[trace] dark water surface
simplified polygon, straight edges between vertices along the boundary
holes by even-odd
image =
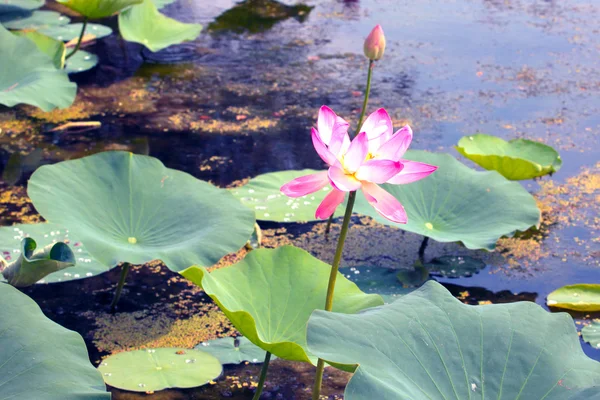
[[[426,259],[444,255],[466,255],[483,260],[489,267],[472,277],[456,279],[440,278],[456,294],[468,291],[472,302],[530,300],[544,306],[547,293],[566,284],[600,282],[599,202],[600,198],[600,68],[600,5],[593,1],[523,0],[398,0],[312,1],[303,6],[254,0],[236,8],[232,0],[180,0],[165,10],[171,16],[208,27],[196,41],[153,54],[134,44],[124,44],[115,34],[97,43],[93,49],[101,58],[100,66],[77,77],[84,116],[75,119],[102,121],[102,129],[81,134],[58,135],[45,132],[58,123],[24,109],[0,110],[0,122],[15,119],[35,123],[35,132],[0,136],[0,165],[6,165],[12,153],[41,149],[43,164],[109,149],[128,149],[158,157],[167,165],[222,186],[266,172],[288,169],[323,168],[309,140],[309,127],[315,123],[317,109],[324,103],[355,124],[361,104],[367,64],[362,54],[362,42],[374,24],[382,24],[389,43],[383,60],[376,65],[370,108],[387,107],[397,126],[409,121],[415,132],[413,148],[457,154],[452,147],[464,135],[481,132],[509,139],[520,137],[540,140],[560,150],[564,166],[556,175],[522,183],[547,207],[547,222],[541,234],[503,243],[498,253],[471,252],[456,244],[430,243],[425,254]],[[391,255],[361,257],[360,239],[348,250],[351,267],[411,269],[421,240],[417,235],[396,233],[405,246],[391,246]],[[272,375],[285,370],[289,376],[271,393],[272,398],[305,398],[312,372],[279,361]],[[316,244],[305,238],[312,226],[287,229],[295,242],[327,260],[327,245]],[[51,291],[36,288],[30,291],[36,300],[54,305],[43,309],[61,322]],[[219,398],[224,389],[217,392],[166,392],[154,398]],[[328,386],[328,394],[342,395],[343,381]],[[600,360],[600,351],[581,342],[588,356]],[[258,374],[257,367],[238,368],[231,374]],[[232,391],[233,398],[251,398],[251,391]],[[98,279],[117,281],[115,270],[108,275]],[[373,226],[370,235],[389,235]],[[105,354],[89,344],[93,357]],[[116,399],[139,398],[118,393]],[[16,186],[25,185],[26,170]],[[76,321],[69,321],[68,327],[78,329]],[[16,221],[5,217],[0,223],[7,224]],[[297,374],[299,379],[293,384],[288,378]],[[90,335],[78,328],[90,344]]]

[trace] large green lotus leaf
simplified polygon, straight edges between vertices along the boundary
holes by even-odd
[[[70,58],[66,62],[65,67],[65,71],[69,74],[78,73],[86,71],[91,69],[97,65],[99,61],[98,56],[94,54],[81,50],[79,50]]]
[[[76,85],[68,80],[68,76],[65,72],[56,69],[51,59],[37,48],[36,44],[26,38],[16,36],[0,26],[0,81],[0,103],[10,107],[20,103],[24,103],[36,106],[45,111],[50,111],[56,108],[66,108],[73,103],[76,93]]]
[[[596,312],[600,311],[600,284],[576,284],[562,287],[550,293],[547,298],[547,305],[553,307],[586,312]]]
[[[187,173],[167,168],[155,158],[120,151],[100,153],[83,158],[44,166],[35,171],[29,182],[28,193],[38,211],[48,220],[66,227],[85,244],[91,256],[110,268],[120,262],[140,264],[156,259],[162,260],[172,270],[179,271],[195,264],[212,265],[225,255],[240,249],[251,235],[255,222],[253,213],[245,207],[227,191],[197,179]]]
[[[0,382],[0,399],[16,400],[110,400],[110,395],[106,390],[101,375],[90,363],[85,343],[80,335],[66,329],[46,318],[35,302],[15,288],[5,283],[0,283],[0,357],[0,364],[2,371]]]
[[[600,349],[600,320],[593,320],[592,323],[582,328],[581,333],[584,341],[588,342],[592,347]]]
[[[18,31],[14,33],[18,36],[25,37],[35,43],[39,50],[40,50],[49,56],[57,69],[62,69],[64,66],[66,51],[64,43],[44,35],[35,31]]]
[[[252,363],[263,363],[266,353],[266,351],[257,346],[244,337],[225,337],[203,342],[194,348],[209,353],[216,357],[222,364],[239,364],[246,361]]]
[[[486,399],[515,400],[600,400],[600,363],[588,358],[583,352],[571,318],[566,314],[551,314],[531,302],[495,305],[471,306],[458,302],[443,286],[430,280],[421,288],[387,305],[352,315],[315,311],[308,324],[308,340],[310,352],[326,360],[347,364],[358,363],[359,367],[346,388],[344,398],[348,400],[376,399],[381,400],[416,399],[445,400]]]
[[[423,162],[438,166],[438,170],[428,177],[419,181],[404,185],[383,184],[381,186],[399,200],[405,207],[408,217],[408,224],[397,224],[389,221],[376,212],[361,193],[357,196],[355,212],[370,216],[379,222],[426,236],[441,242],[450,242],[461,241],[468,249],[484,249],[493,250],[499,237],[511,236],[518,231],[524,231],[539,224],[540,212],[533,197],[518,182],[510,182],[494,171],[476,171],[467,167],[448,154],[440,154],[421,151],[409,151],[406,155],[407,159]]]
[[[181,23],[160,13],[152,1],[153,0],[145,0],[142,4],[130,8],[119,15],[119,28],[123,38],[129,41],[142,44],[153,52],[156,52],[173,45],[196,39],[200,33],[203,25]]]
[[[240,262],[230,267],[218,269],[209,274],[204,268],[192,267],[181,272],[183,276],[200,286],[215,301],[237,329],[253,343],[277,356],[285,359],[315,363],[317,358],[306,351],[306,322],[314,309],[323,309],[331,267],[301,249],[289,245],[275,249],[260,249],[252,251]],[[365,294],[353,283],[339,273],[334,294],[334,310],[339,312],[354,313],[366,308],[383,304],[381,297],[374,294]]]
[[[55,39],[66,42],[73,40],[77,40],[82,31],[82,23],[76,23],[59,26],[51,26],[40,29],[39,32]],[[89,23],[87,23],[85,34],[88,35],[94,35],[96,39],[99,39],[108,36],[112,33],[112,29],[104,25]]]
[[[19,287],[25,287],[33,285],[48,275],[62,270],[71,267],[76,263],[74,254],[68,245],[62,242],[58,242],[37,250],[37,245],[34,239],[30,238],[23,238],[21,245],[21,251],[19,257],[14,261],[10,263],[1,271],[3,276],[12,286]]]
[[[57,12],[49,11],[35,11],[31,13],[18,13],[0,14],[0,22],[6,29],[17,30],[37,30],[48,27],[64,25],[70,22],[69,18]]]
[[[218,359],[212,355],[201,351],[182,348],[159,348],[153,349],[131,351],[118,353],[105,359],[98,368],[102,375],[106,384],[121,389],[138,392],[151,392],[171,388],[190,388],[205,385],[220,375],[222,371],[222,366]]]
[[[37,224],[19,224],[11,226],[0,227],[0,256],[4,257],[10,263],[20,256],[22,250],[20,245],[22,240],[29,237],[34,239],[39,247],[44,247],[51,246],[59,242],[68,243],[71,247],[75,256],[76,265],[65,270],[52,273],[37,283],[48,283],[61,282],[85,278],[100,274],[107,271],[107,267],[92,258],[87,251],[86,247],[80,242],[78,237],[73,235],[66,229],[58,225],[49,223],[41,223]]]
[[[257,176],[249,181],[246,185],[230,189],[233,194],[244,204],[255,212],[258,220],[281,222],[301,222],[318,220],[314,216],[318,206],[332,188],[328,186],[318,192],[298,198],[289,198],[280,192],[281,186],[301,176],[322,172],[316,170],[306,169],[304,170],[292,170],[269,173]],[[343,206],[338,208],[335,216],[341,216],[344,212]]]
[[[487,170],[494,170],[511,180],[519,180],[530,179],[558,171],[562,165],[562,161],[557,151],[551,147],[541,143],[523,139],[515,139],[508,142],[498,137],[482,134],[477,134],[461,138],[456,148],[459,153]]]
[[[90,19],[99,19],[108,17],[118,12],[120,12],[133,5],[140,4],[144,0],[57,0],[57,2],[62,4],[69,8]]]
[[[25,12],[37,9],[41,7],[45,4],[45,0],[2,0],[0,3],[0,14],[10,13],[17,12]]]

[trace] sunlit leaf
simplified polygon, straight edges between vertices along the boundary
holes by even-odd
[[[49,56],[57,69],[62,69],[64,65],[66,51],[64,43],[44,35],[35,31],[18,31],[14,33],[18,36],[25,37],[35,43],[39,50],[40,50]]]
[[[553,307],[580,311],[593,312],[600,311],[600,284],[576,284],[562,287],[550,293],[547,298],[547,305]]]
[[[82,28],[82,23],[71,24],[58,26],[52,26],[40,29],[39,32],[55,39],[67,42],[78,39]],[[112,29],[104,25],[88,23],[86,29],[86,35],[93,35],[94,39],[99,39],[108,36],[112,33]]]
[[[144,0],[56,0],[60,3],[69,8],[90,19],[98,19],[105,18],[122,11],[135,4],[139,4]]]
[[[64,25],[70,22],[69,18],[57,12],[49,11],[35,11],[31,13],[18,13],[0,14],[0,24],[3,25],[6,29],[17,30],[39,30],[45,28]]]
[[[592,347],[600,349],[600,320],[594,320],[588,325],[582,328],[581,333],[584,341],[589,343]]]
[[[81,50],[80,50],[66,61],[65,71],[70,74],[82,72],[89,70],[93,68],[97,65],[99,61],[98,57],[94,54]]]

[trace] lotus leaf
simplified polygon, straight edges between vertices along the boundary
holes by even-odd
[[[585,312],[596,312],[600,311],[600,284],[577,284],[575,285],[568,285],[558,289],[549,294],[547,298],[547,306]]]
[[[34,172],[29,182],[28,193],[36,208],[46,219],[66,227],[85,244],[91,256],[109,268],[121,262],[142,264],[158,258],[172,270],[179,271],[195,264],[212,265],[225,255],[242,248],[251,235],[255,221],[253,213],[241,204],[227,191],[197,179],[187,173],[167,168],[155,158],[120,151],[100,153],[80,159],[61,162],[57,164],[43,166]]]
[[[348,400],[376,399],[380,400],[421,399],[441,400],[445,399],[560,400],[600,400],[600,363],[588,358],[583,352],[571,317],[566,314],[550,314],[536,304],[528,302],[494,305],[472,306],[461,303],[437,282],[429,281],[422,287],[390,304],[353,315],[315,311],[308,324],[308,345],[312,353],[326,360],[359,366],[346,388],[344,398]]]
[[[141,4],[130,8],[119,15],[119,28],[122,35],[126,40],[142,44],[154,53],[172,45],[196,39],[200,33],[202,26],[198,24],[186,24],[167,17],[159,12],[157,8],[151,0],[146,0]]]
[[[143,0],[56,0],[60,3],[69,8],[90,19],[98,19],[105,18],[122,11],[131,6],[142,3]]]
[[[64,25],[69,23],[70,19],[60,13],[51,11],[35,11],[31,13],[16,13],[0,14],[0,22],[6,29],[17,30],[37,30],[48,27]]]
[[[222,371],[222,366],[218,359],[210,354],[201,351],[182,348],[158,348],[117,353],[103,360],[98,368],[108,385],[121,389],[138,392],[152,392],[169,388],[188,388],[201,386],[206,384],[220,375]]]
[[[73,23],[75,24],[70,24],[58,26],[51,26],[40,29],[39,32],[52,38],[66,42],[78,39],[81,33],[82,27],[82,23]],[[87,23],[85,34],[88,35],[93,35],[97,39],[103,38],[112,34],[112,29],[104,25],[89,23]]]
[[[68,74],[83,72],[91,69],[95,67],[98,63],[99,60],[97,55],[81,50],[79,50],[70,58],[66,61],[65,70]]]
[[[85,247],[79,240],[77,236],[73,236],[68,230],[58,225],[49,223],[39,223],[37,224],[19,224],[11,226],[0,227],[0,254],[9,262],[14,261],[14,257],[21,254],[21,241],[25,238],[31,237],[36,241],[39,247],[44,247],[51,246],[59,242],[63,242],[68,243],[71,247],[75,256],[76,265],[65,271],[61,271],[53,273],[45,277],[40,283],[53,283],[86,278],[106,272],[108,268],[91,258]]]
[[[215,301],[237,329],[253,343],[283,359],[316,363],[316,357],[306,351],[306,323],[313,310],[324,307],[326,293],[331,267],[302,250],[291,246],[284,246],[276,249],[260,249],[252,251],[240,262],[230,267],[218,269],[209,274],[204,268],[192,267],[181,272],[183,276],[200,286]],[[339,312],[354,313],[367,308],[383,304],[381,297],[374,294],[365,294],[353,283],[339,273],[334,296],[333,309]]]
[[[46,318],[35,302],[15,288],[5,283],[0,283],[0,301],[2,305],[0,309],[0,364],[2,368],[2,375],[0,387],[0,398],[15,400],[110,400],[110,395],[106,390],[101,375],[90,363],[85,343],[80,335],[64,328]]]
[[[399,200],[405,207],[408,217],[408,223],[403,225],[394,223],[379,215],[360,193],[356,198],[355,212],[371,216],[379,222],[426,236],[441,242],[450,242],[461,241],[468,249],[482,249],[493,250],[498,239],[504,236],[511,236],[518,231],[524,231],[540,223],[540,212],[533,197],[518,182],[510,182],[494,171],[479,172],[469,168],[448,154],[439,154],[420,151],[410,151],[405,154],[407,159],[429,163],[439,167],[435,173],[423,180],[405,185],[396,185],[386,184],[380,185]]]
[[[459,153],[487,170],[495,170],[508,179],[513,180],[519,180],[530,179],[558,171],[562,165],[562,161],[557,151],[545,144],[524,139],[515,139],[508,142],[500,138],[483,134],[462,137],[456,148]]]
[[[582,328],[581,333],[584,341],[588,342],[592,347],[600,349],[600,320],[594,320],[588,325]]]
[[[0,4],[0,14],[29,11],[37,9],[41,7],[45,4],[45,0],[3,0]]]
[[[56,69],[51,59],[37,48],[36,44],[26,38],[16,36],[0,26],[0,72],[0,103],[10,107],[20,103],[30,104],[38,107],[45,111],[50,111],[56,108],[66,108],[73,103],[76,93],[76,85],[70,82],[66,73]]]
[[[62,69],[64,66],[66,49],[64,43],[61,42],[35,31],[19,31],[14,33],[18,36],[25,37],[35,43],[39,50],[48,55],[52,60],[56,69]]]
[[[246,338],[242,336],[237,338],[229,337],[220,338],[204,342],[195,347],[197,349],[209,353],[216,357],[222,364],[239,364],[246,361],[252,363],[263,363],[266,353],[266,351],[255,345]]]
[[[486,267],[486,263],[478,259],[467,256],[442,256],[432,260],[424,265],[431,275],[451,278],[468,277],[478,273]]]

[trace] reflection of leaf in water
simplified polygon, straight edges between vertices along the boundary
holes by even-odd
[[[224,31],[228,30],[238,33],[257,33],[264,32],[270,29],[279,22],[292,17],[300,22],[304,22],[313,8],[313,7],[302,4],[291,6],[286,5],[274,0],[246,0],[239,3],[216,18],[207,28],[212,31]]]
[[[6,164],[2,173],[2,180],[7,184],[12,186],[19,182],[24,174],[31,172],[37,168],[41,164],[43,153],[41,149],[35,149],[30,154],[23,156],[18,152],[12,153]]]

